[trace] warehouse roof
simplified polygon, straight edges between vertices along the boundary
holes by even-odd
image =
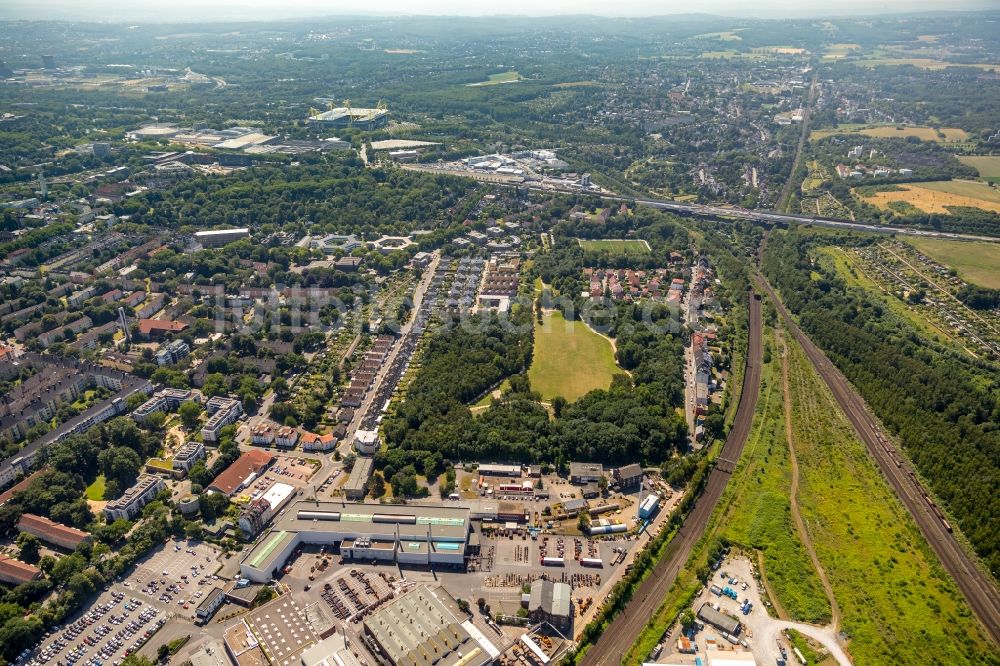
[[[733,617],[715,610],[710,604],[706,602],[698,609],[698,617],[721,631],[734,635],[738,633],[740,626],[740,621]]]
[[[560,617],[569,617],[571,613],[571,589],[568,584],[542,579],[532,581],[529,600],[529,610],[539,609],[551,616]]]
[[[389,660],[395,665],[430,666],[478,666],[492,661],[490,654],[461,624],[468,619],[458,608],[456,602],[441,588],[432,589],[421,585],[383,607],[364,620],[365,629],[385,652]]]

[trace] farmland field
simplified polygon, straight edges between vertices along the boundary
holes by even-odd
[[[552,311],[545,314],[542,323],[535,323],[534,355],[528,373],[532,389],[539,392],[544,400],[550,400],[558,395],[572,401],[595,389],[609,388],[614,374],[623,373],[616,364],[611,342],[589,329],[582,321],[567,322],[560,311]]]
[[[637,240],[633,239],[625,240],[590,240],[578,239],[579,246],[587,251],[606,251],[610,254],[615,255],[623,255],[648,254],[650,250],[648,243],[643,240]]]
[[[823,60],[834,60],[843,58],[851,54],[852,51],[861,49],[860,44],[850,43],[835,43],[833,44],[828,44],[823,55]]]
[[[882,66],[896,66],[911,65],[920,69],[933,70],[941,70],[951,67],[973,67],[988,71],[995,71],[1000,70],[1000,65],[980,63],[957,63],[922,57],[874,57],[854,61],[857,65],[869,67]]]
[[[813,130],[810,135],[810,140],[816,140],[835,135],[851,135],[855,134],[877,138],[904,138],[912,136],[925,141],[944,142],[956,142],[968,140],[968,132],[958,128],[940,128],[943,138],[938,135],[938,129],[924,126],[906,126],[899,129],[894,125],[875,126],[867,125],[844,124],[834,128]]]
[[[1000,183],[1000,156],[957,156],[958,160],[964,164],[971,166],[977,169],[981,178],[994,183]]]
[[[466,84],[469,87],[479,87],[496,85],[517,82],[521,80],[520,74],[516,71],[510,71],[490,75],[488,80],[474,83]]]
[[[907,241],[926,255],[948,267],[956,270],[963,279],[983,287],[1000,289],[1000,245],[986,242],[966,242],[919,238],[914,238]]]
[[[949,213],[948,206],[977,208],[1000,213],[1000,194],[988,185],[973,181],[936,181],[917,184],[905,184],[896,186],[895,191],[882,191],[863,197],[865,201],[883,209],[891,209],[892,202],[902,202],[927,213]]]

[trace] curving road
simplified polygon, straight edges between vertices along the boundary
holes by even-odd
[[[650,618],[654,616],[674,582],[681,568],[687,561],[695,544],[702,537],[711,515],[720,499],[749,435],[760,387],[762,355],[762,337],[761,304],[758,295],[750,293],[748,349],[742,391],[736,415],[717,464],[711,473],[702,494],[651,573],[637,589],[623,611],[618,614],[596,642],[586,653],[581,663],[586,666],[620,663],[624,655],[635,642]]]
[[[837,402],[872,455],[895,493],[911,515],[946,570],[950,574],[965,597],[970,607],[983,624],[987,634],[996,644],[1000,646],[1000,594],[989,578],[978,568],[977,564],[960,544],[926,499],[927,492],[907,462],[902,459],[882,431],[876,417],[870,413],[865,403],[846,378],[814,343],[798,327],[772,287],[761,275],[755,273],[754,278],[759,287],[766,292],[789,330],[802,347],[810,361],[829,388]]]

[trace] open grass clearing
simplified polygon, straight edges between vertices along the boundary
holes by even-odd
[[[1000,289],[1000,244],[985,242],[970,242],[923,238],[913,238],[906,241],[928,256],[946,266],[955,269],[961,277],[967,281],[986,288]]]
[[[634,239],[614,240],[608,239],[594,240],[578,239],[579,246],[587,251],[606,251],[610,254],[623,256],[632,255],[642,255],[649,254],[651,251],[647,241]]]
[[[889,191],[876,192],[868,196],[862,197],[865,201],[882,209],[892,210],[892,202],[901,202],[927,213],[935,213],[950,214],[949,207],[969,207],[1000,213],[1000,193],[984,183],[973,181],[937,181],[915,184],[902,184]]]
[[[830,128],[814,130],[810,133],[810,140],[815,141],[829,136],[840,135],[860,135],[875,138],[900,138],[915,137],[925,141],[942,142],[959,142],[967,140],[969,135],[966,131],[958,128],[935,128],[923,126],[877,125],[842,124],[834,128]]]
[[[755,53],[761,53],[781,55],[801,55],[809,52],[804,48],[788,46],[764,46],[762,47],[756,47],[751,50]]]
[[[731,30],[729,31],[724,31],[705,33],[690,37],[689,40],[697,40],[701,39],[706,40],[733,41],[741,41],[742,37],[736,33],[740,30]]]
[[[542,323],[535,322],[534,352],[528,375],[532,389],[540,393],[543,400],[549,401],[558,395],[572,402],[592,390],[609,388],[614,375],[625,373],[616,364],[611,342],[589,329],[582,321],[566,321],[561,312],[552,311],[544,313]]]
[[[509,71],[490,75],[488,80],[479,82],[466,84],[467,87],[479,87],[497,85],[517,82],[522,80],[521,75],[516,71]]]
[[[106,481],[104,475],[98,475],[95,479],[85,490],[85,496],[88,500],[99,501],[104,499]]]
[[[780,371],[780,359],[772,337],[767,342],[775,362],[765,365],[762,377],[762,409],[758,410],[756,428],[741,460],[741,468],[727,489],[723,500],[726,511],[722,518],[721,534],[745,548],[761,552],[770,590],[774,591],[778,601],[791,619],[816,624],[825,624],[831,620],[831,608],[825,597],[821,581],[793,524],[790,501],[791,463],[785,430]]]

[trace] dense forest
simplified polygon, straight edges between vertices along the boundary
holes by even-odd
[[[861,393],[883,423],[895,434],[931,488],[943,501],[995,576],[1000,570],[1000,468],[1000,389],[998,369],[934,348],[921,339],[911,324],[896,317],[879,302],[847,284],[810,258],[810,250],[824,240],[804,230],[771,234],[762,265],[769,280],[779,289],[786,304],[797,315],[804,331],[824,350]]]
[[[184,181],[167,191],[153,191],[122,203],[116,212],[132,215],[133,222],[164,228],[191,225],[200,228],[272,225],[279,228],[288,223],[303,223],[312,233],[405,234],[413,230],[415,223],[424,223],[436,220],[459,203],[463,195],[475,189],[475,183],[467,179],[443,176],[432,176],[399,170],[366,170],[357,158],[323,157],[295,167],[261,167],[232,174],[227,178],[201,178]]]
[[[618,375],[608,390],[595,390],[573,403],[555,400],[553,419],[531,391],[526,375],[520,374],[530,363],[531,337],[524,333],[515,333],[495,321],[487,321],[480,332],[470,332],[465,326],[455,328],[430,340],[421,368],[396,414],[386,420],[384,429],[389,445],[411,451],[437,452],[449,460],[491,460],[564,463],[577,459],[620,464],[638,459],[657,465],[685,446],[687,427],[673,409],[683,402],[682,343],[679,336],[654,334],[643,329],[619,336],[619,363],[633,375]],[[480,416],[473,417],[467,405],[503,378],[511,375],[510,388]]]

